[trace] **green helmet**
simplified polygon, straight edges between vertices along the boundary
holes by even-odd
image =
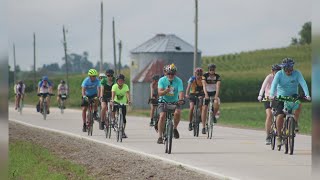
[[[88,75],[91,76],[98,76],[98,72],[94,69],[90,69],[88,72]]]

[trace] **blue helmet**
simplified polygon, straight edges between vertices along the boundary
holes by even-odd
[[[44,80],[48,81],[48,76],[44,76],[43,75],[42,80]]]
[[[295,63],[293,59],[291,58],[285,58],[282,60],[282,64],[281,64],[283,68],[292,68],[293,67]]]

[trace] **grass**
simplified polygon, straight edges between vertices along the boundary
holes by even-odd
[[[9,142],[9,179],[49,179],[53,180],[70,179],[95,179],[87,175],[85,168],[79,165],[74,164],[68,161],[58,158],[53,155],[46,149],[34,144],[27,142],[19,141]]]
[[[234,103],[222,103],[220,109],[221,113],[217,123],[228,126],[244,128],[260,129],[263,130],[265,125],[265,111],[263,103],[247,102],[239,102]],[[307,134],[311,135],[311,123],[312,115],[311,111],[312,103],[303,103],[303,106],[299,122],[300,133]],[[135,112],[129,112],[128,115],[142,116],[149,117],[149,110],[135,110]],[[188,109],[182,109],[182,119],[187,121],[189,111]]]

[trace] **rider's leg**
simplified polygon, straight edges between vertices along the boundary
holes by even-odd
[[[208,107],[207,100],[205,104],[205,105],[202,106],[202,116],[201,114],[202,124],[203,128],[205,128],[206,120],[207,119]]]
[[[266,134],[268,137],[271,129],[272,119],[272,115],[271,108],[268,108],[264,111],[266,111],[266,117],[265,126]]]
[[[295,110],[294,114],[296,122],[298,122],[300,115],[302,107],[302,104],[299,104],[299,108],[296,110]]]
[[[160,112],[160,115],[158,123],[158,130],[159,138],[162,137],[164,129],[165,123],[165,119],[166,113],[164,112]]]
[[[194,102],[191,102],[190,100],[190,104],[189,115],[189,121],[191,124],[193,115],[194,107]]]
[[[43,98],[41,97],[39,98],[40,104],[40,109],[42,112],[43,107],[42,106]]]
[[[105,101],[101,102],[101,112],[100,116],[101,118],[101,122],[103,122],[106,118],[105,119],[106,115],[107,107],[107,102],[103,102]]]
[[[82,106],[82,114],[83,124],[86,124],[86,116],[87,106]]]
[[[214,102],[214,117],[216,115],[219,110],[220,106],[220,102],[219,104],[220,100],[221,99],[215,99]]]
[[[57,99],[58,106],[59,108],[61,104],[60,101],[60,94],[58,94],[56,99]]]
[[[16,95],[15,98],[15,109],[17,109],[18,105],[18,95]]]
[[[50,100],[51,100],[50,96],[47,96],[46,98],[47,102],[47,107],[49,113],[50,105]]]
[[[151,102],[150,105],[150,115],[151,123],[154,115],[154,108],[155,108]]]
[[[174,129],[177,129],[177,127],[180,121],[181,113],[181,109],[177,107],[174,113]]]

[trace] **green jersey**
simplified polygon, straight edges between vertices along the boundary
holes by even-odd
[[[107,78],[103,78],[100,82],[100,85],[104,87],[103,97],[106,98],[111,98],[111,93],[112,87],[115,83],[114,78],[113,81],[110,85],[108,82]]]
[[[125,84],[123,84],[121,89],[120,90],[118,84],[114,84],[112,87],[112,92],[115,92],[115,96],[114,101],[118,103],[122,103],[124,104],[128,103],[127,100],[126,94],[129,90],[129,87]]]

